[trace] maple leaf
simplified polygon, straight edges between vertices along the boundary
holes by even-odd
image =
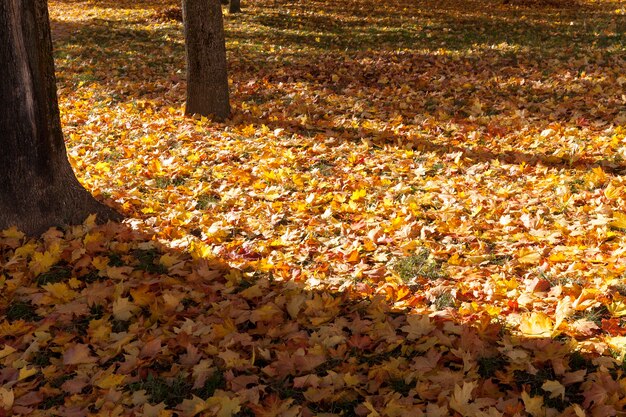
[[[217,390],[214,395],[206,400],[207,407],[213,411],[217,417],[230,417],[238,413],[241,409],[241,405],[239,399],[235,397],[231,398],[227,395],[227,393],[221,390]]]
[[[142,411],[144,416],[149,417],[172,417],[174,414],[174,412],[170,410],[166,410],[167,406],[162,402],[161,403],[154,405],[147,403],[143,404],[143,408]]]
[[[78,344],[78,343],[71,346],[66,349],[63,355],[63,365],[73,365],[93,363],[97,361],[97,358],[93,357],[90,350],[88,345],[84,344]]]
[[[191,399],[187,399],[183,400],[181,404],[177,408],[181,413],[182,417],[191,417],[195,416],[209,408],[208,402],[194,395],[193,395]]]
[[[9,388],[0,387],[0,409],[6,410],[10,410],[12,408],[15,398],[13,390]]]
[[[407,336],[408,340],[416,340],[421,337],[431,332],[435,327],[427,316],[416,315],[412,315],[407,317],[407,324],[400,329],[408,333]]]
[[[461,385],[455,385],[453,394],[450,399],[450,407],[464,416],[475,415],[479,409],[478,405],[473,403],[473,392],[476,387],[477,383],[473,381],[471,382],[465,382]]]
[[[545,391],[550,393],[550,398],[555,398],[559,396],[564,400],[565,394],[565,388],[559,381],[553,380],[548,380],[542,384],[541,388]]]
[[[248,406],[255,414],[255,416],[262,417],[295,417],[300,415],[301,409],[299,406],[292,405],[294,401],[293,399],[281,399],[277,394],[271,394],[264,399],[263,404],[251,404]]]
[[[525,409],[531,416],[536,417],[540,417],[545,415],[546,411],[543,401],[543,397],[539,396],[530,396],[527,392],[523,391],[521,394],[521,398],[524,403]]]
[[[582,406],[587,409],[593,404],[595,406],[602,406],[609,395],[606,388],[597,383],[592,382],[587,384],[583,393],[584,399]]]
[[[32,259],[29,264],[29,267],[32,273],[36,276],[49,271],[51,267],[59,261],[60,257],[60,247],[53,251],[36,252],[32,255]]]
[[[125,375],[108,374],[93,383],[97,386],[104,389],[109,389],[114,388],[118,386],[123,382],[126,377]]]
[[[116,319],[124,321],[129,320],[140,308],[133,303],[126,297],[120,297],[113,301],[112,312],[113,310],[113,315]]]
[[[524,336],[531,337],[552,337],[555,330],[553,321],[548,315],[538,312],[534,312],[529,315],[522,316],[519,327],[520,331]]]

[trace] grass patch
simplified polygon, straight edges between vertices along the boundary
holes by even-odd
[[[158,404],[162,402],[172,408],[179,404],[186,398],[190,397],[191,391],[191,385],[184,377],[179,376],[169,381],[160,376],[156,377],[150,374],[146,379],[135,383],[129,384],[128,388],[133,392],[140,390],[145,390],[149,400],[150,404]]]
[[[507,359],[501,355],[494,356],[490,356],[482,357],[478,359],[478,369],[479,375],[483,378],[489,378],[493,377],[498,370],[503,370],[508,363]]]
[[[219,203],[221,200],[219,196],[215,194],[203,194],[199,195],[196,201],[196,205],[195,209],[198,210],[203,210],[212,205]]]
[[[150,374],[144,380],[126,385],[131,392],[145,390],[149,400],[150,404],[158,404],[162,402],[172,408],[179,404],[185,399],[190,398],[195,395],[205,400],[213,396],[216,390],[226,388],[226,381],[222,372],[217,371],[208,377],[203,386],[199,389],[193,390],[192,385],[186,378],[180,375],[172,379],[168,379]]]
[[[447,292],[446,292],[437,296],[433,304],[437,310],[442,310],[449,307],[454,307],[456,303],[455,299],[453,295]]]
[[[154,249],[148,250],[137,250],[133,252],[133,256],[137,259],[139,263],[136,267],[141,270],[151,273],[160,274],[164,274],[168,271],[166,267],[159,262],[161,255],[159,252]]]
[[[438,279],[446,276],[442,268],[442,263],[432,258],[430,251],[426,248],[421,248],[414,254],[397,261],[394,267],[395,272],[399,275],[403,282],[409,283],[419,277],[423,277],[432,280]]]
[[[411,389],[415,388],[416,385],[416,381],[412,381],[408,383],[403,379],[390,379],[389,384],[390,388],[396,392],[397,392],[404,396],[408,396]]]
[[[7,310],[6,314],[6,318],[10,321],[21,320],[32,322],[38,321],[42,318],[37,314],[33,305],[27,302],[20,301],[16,301],[11,304]]]
[[[219,389],[224,389],[226,385],[226,381],[222,372],[216,371],[209,377],[208,377],[203,386],[203,387],[194,391],[194,395],[206,400],[207,399],[214,395],[215,391]]]
[[[68,280],[72,276],[71,269],[66,265],[62,264],[58,264],[51,267],[49,271],[41,274],[35,280],[38,286],[43,286],[52,283],[56,283]]]

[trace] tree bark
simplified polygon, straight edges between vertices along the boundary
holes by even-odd
[[[77,180],[68,161],[60,121],[56,89],[48,13],[46,0],[0,0],[0,231],[14,225],[31,235],[40,233],[53,226],[81,223],[89,214],[96,213],[99,221],[122,219],[119,214],[95,200]]]
[[[187,69],[187,97],[185,114],[189,115],[196,114],[207,116],[212,116],[218,119],[226,119],[230,114],[230,109],[224,33],[221,6],[219,0],[182,0],[185,37]]]
[[[241,12],[240,0],[230,0],[229,11],[229,13],[237,13]]]

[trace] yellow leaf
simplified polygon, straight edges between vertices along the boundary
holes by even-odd
[[[171,417],[174,413],[174,411],[166,410],[167,406],[162,402],[156,405],[152,405],[148,403],[143,404],[143,417]]]
[[[462,261],[458,254],[454,253],[448,260],[447,262],[449,265],[458,266],[462,265]]]
[[[538,264],[541,259],[541,254],[537,252],[527,248],[522,248],[517,254],[518,258],[518,262],[524,264]]]
[[[524,391],[521,395],[525,407],[525,411],[534,417],[541,417],[545,416],[546,409],[543,405],[543,396],[538,396],[532,397]]]
[[[455,385],[453,394],[450,399],[450,407],[465,416],[474,415],[476,414],[475,404],[470,402],[474,399],[473,392],[476,387],[477,383],[475,380],[470,382],[463,382],[463,386]]]
[[[50,283],[42,287],[53,297],[63,302],[68,302],[72,300],[78,296],[77,292],[69,288],[67,284],[63,282],[56,283]]]
[[[89,230],[93,229],[96,225],[96,218],[97,218],[96,214],[92,214],[88,216],[83,223],[83,225],[87,227],[88,231]]]
[[[149,306],[155,299],[155,293],[150,291],[150,287],[146,285],[136,288],[130,290],[130,293],[133,299],[135,305],[142,307]]]
[[[0,409],[5,410],[10,410],[13,406],[14,400],[15,398],[13,390],[8,388],[0,387]]]
[[[20,381],[38,373],[38,372],[37,368],[32,368],[28,369],[26,367],[19,369],[18,381]]]
[[[113,315],[115,319],[125,321],[130,319],[139,308],[134,304],[126,297],[121,297],[114,300],[112,310],[113,308]]]
[[[168,253],[166,253],[160,257],[159,262],[161,264],[167,268],[170,268],[178,262],[179,262],[179,258],[178,257]]]
[[[563,252],[556,252],[551,254],[547,259],[551,262],[565,262],[570,260],[570,258]]]
[[[133,270],[132,267],[126,266],[115,267],[113,266],[107,266],[105,273],[106,276],[114,280],[125,280],[128,276]]]
[[[423,336],[428,334],[435,329],[435,325],[431,321],[429,317],[425,315],[408,315],[407,318],[407,325],[403,326],[401,330],[407,333],[407,339],[411,341],[417,340]]]
[[[30,263],[29,264],[29,268],[34,275],[36,276],[49,271],[51,267],[59,261],[59,255],[47,251],[43,253],[39,252],[35,252]]]
[[[373,404],[369,401],[366,401],[362,404],[371,412],[367,414],[367,417],[380,417],[380,413],[377,412],[376,409]]]
[[[552,337],[554,330],[554,324],[549,316],[541,312],[534,312],[529,315],[522,316],[520,323],[519,329],[522,334],[527,337]]]
[[[0,349],[0,359],[1,359],[17,351],[16,349],[7,344],[4,347],[1,351]]]
[[[608,199],[613,200],[617,198],[622,195],[623,195],[623,187],[616,187],[611,183],[610,183],[603,192],[603,193]]]
[[[21,239],[26,235],[17,229],[17,227],[9,227],[11,228],[2,231],[2,236],[6,238]]]
[[[38,246],[34,243],[29,243],[20,247],[15,250],[15,256],[17,257],[21,257],[25,258],[29,256],[34,253],[37,247]]]
[[[550,398],[555,398],[559,396],[564,400],[565,392],[565,388],[559,381],[553,380],[548,380],[541,387],[543,391],[550,392]]]
[[[95,385],[101,388],[106,389],[114,388],[118,386],[122,383],[125,378],[125,375],[109,374],[95,382]]]
[[[238,398],[229,398],[227,394],[223,391],[217,390],[214,395],[206,400],[206,403],[211,410],[215,412],[216,417],[229,417],[233,416],[238,413],[241,409],[241,404]]]
[[[191,399],[186,399],[177,407],[181,412],[182,417],[192,417],[208,409],[208,405],[206,401],[194,395],[193,394]]]
[[[599,290],[592,288],[584,288],[581,292],[578,298],[573,302],[572,306],[575,310],[579,311],[583,311],[593,306],[598,303],[596,299],[597,294],[598,296]]]
[[[290,298],[286,306],[287,311],[291,318],[294,319],[296,318],[301,310],[303,305],[306,300],[306,295],[299,293]]]
[[[614,213],[613,214],[613,221],[609,223],[609,226],[618,229],[626,230],[626,214],[618,212]]]
[[[100,161],[101,162],[97,162],[94,167],[95,169],[96,170],[104,172],[109,172],[111,171],[110,166],[110,164],[106,162]]]
[[[361,382],[361,378],[358,377],[358,375],[353,375],[349,373],[343,375],[343,379],[347,386],[349,387],[358,385]]]
[[[606,337],[605,342],[613,349],[620,352],[620,355],[623,359],[626,353],[626,336],[616,336],[614,337]]]
[[[364,189],[360,189],[353,192],[350,198],[351,201],[359,201],[363,199],[367,194],[366,190]]]
[[[621,317],[626,316],[626,300],[622,299],[616,299],[614,298],[611,303],[607,306],[607,308],[610,313],[612,317]]]
[[[573,314],[574,310],[572,306],[572,301],[570,296],[566,296],[558,301],[555,311],[555,321],[554,328],[558,329],[562,322],[567,318]]]
[[[153,159],[149,164],[149,168],[151,173],[155,174],[159,174],[163,172],[162,165],[159,159]]]
[[[282,317],[283,313],[282,309],[281,309],[273,303],[271,302],[261,306],[261,307],[254,310],[252,312],[250,315],[250,320],[252,323],[263,322],[272,322]]]
[[[106,257],[101,256],[97,256],[92,259],[92,264],[98,271],[102,271],[106,269],[108,265],[109,259]]]

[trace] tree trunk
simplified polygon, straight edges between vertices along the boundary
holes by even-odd
[[[185,36],[187,71],[187,97],[185,115],[198,114],[206,116],[212,115],[218,119],[226,119],[230,114],[230,110],[224,33],[221,6],[219,0],[182,0]]]
[[[81,223],[89,214],[96,213],[100,221],[122,218],[119,214],[95,200],[77,180],[68,161],[60,121],[56,90],[47,4],[45,0],[0,0],[0,231],[14,225],[29,234],[37,234],[52,226]]]
[[[230,0],[229,13],[237,13],[241,12],[240,0]]]

